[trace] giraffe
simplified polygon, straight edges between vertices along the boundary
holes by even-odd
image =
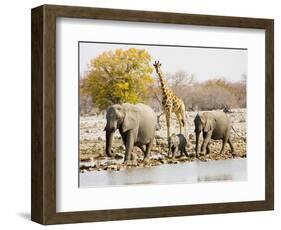
[[[158,74],[161,86],[162,94],[163,94],[162,105],[164,112],[166,116],[167,136],[168,139],[170,135],[170,127],[171,113],[175,113],[176,116],[180,126],[180,134],[182,134],[182,127],[185,127],[185,106],[183,100],[174,94],[172,90],[169,87],[163,76],[161,69],[160,70],[161,65],[159,61],[155,61],[153,65],[155,68],[157,74]]]

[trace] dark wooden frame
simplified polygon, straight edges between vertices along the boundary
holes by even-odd
[[[265,210],[274,210],[274,72],[274,21],[270,19],[247,18],[171,13],[136,11],[82,7],[47,5],[32,9],[32,130],[32,166],[31,171],[32,175],[31,182],[31,220],[43,224],[52,224],[82,222],[133,219],[191,215],[223,213]],[[266,136],[265,141],[266,145],[265,176],[265,201],[258,201],[189,205],[158,207],[136,208],[112,210],[94,211],[65,212],[61,213],[56,212],[56,21],[56,17],[62,17],[98,19],[158,23],[165,23],[212,26],[231,27],[265,29],[266,55],[265,60],[266,70],[265,74],[266,78]]]

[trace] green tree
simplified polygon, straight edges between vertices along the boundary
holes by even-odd
[[[131,48],[127,50],[119,49],[112,51],[108,51],[104,52],[94,59],[91,60],[88,73],[86,74],[85,81],[81,89],[82,92],[87,92],[92,96],[93,104],[101,110],[106,108],[111,104],[128,102],[133,104],[145,101],[149,95],[148,89],[150,84],[154,81],[151,75],[153,70],[150,65],[151,57],[149,53],[145,50]]]

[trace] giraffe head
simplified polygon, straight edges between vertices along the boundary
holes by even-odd
[[[160,71],[161,63],[159,61],[155,61],[153,65],[155,68],[157,73],[161,72]]]

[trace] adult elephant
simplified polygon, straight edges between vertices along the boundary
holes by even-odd
[[[194,120],[195,127],[196,141],[196,155],[199,156],[199,149],[200,151],[199,144],[199,139],[201,131],[202,131],[203,135],[203,142],[201,148],[201,152],[200,154],[203,155],[210,153],[210,151],[209,144],[211,139],[218,140],[222,140],[223,142],[220,154],[223,154],[226,143],[230,145],[231,150],[232,154],[234,152],[234,148],[230,138],[231,126],[231,124],[227,116],[224,112],[218,111],[213,111],[211,112],[205,112],[200,115],[199,112],[196,116]]]
[[[153,110],[148,106],[140,103],[135,105],[127,103],[122,104],[115,104],[111,106],[107,109],[106,116],[107,121],[105,129],[106,135],[106,152],[107,156],[111,156],[112,150],[111,151],[113,136],[114,132],[118,129],[123,140],[126,150],[125,154],[124,163],[130,160],[135,161],[135,157],[133,153],[132,155],[133,146],[138,146],[144,153],[144,158],[147,159],[152,146],[155,134],[155,131],[157,123],[157,117]]]

